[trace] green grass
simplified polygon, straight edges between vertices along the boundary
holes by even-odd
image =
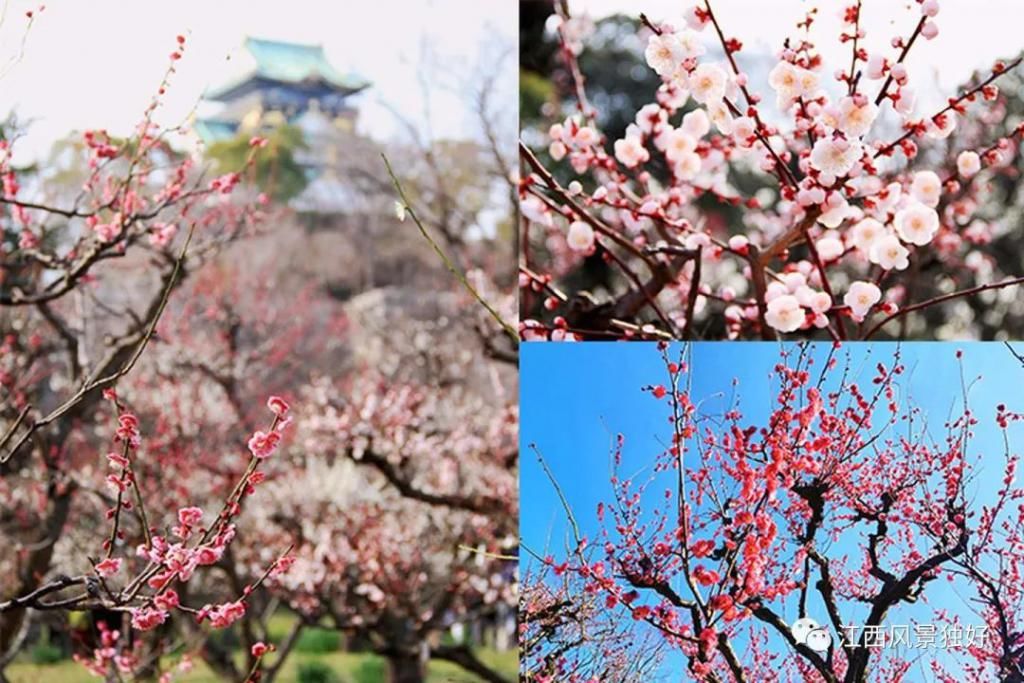
[[[302,662],[320,661],[330,667],[339,677],[341,683],[378,683],[384,680],[385,662],[378,656],[367,654],[337,652],[326,654],[310,654],[297,652],[290,655],[277,681],[297,681],[297,669]],[[6,673],[11,683],[35,683],[42,681],[64,683],[96,683],[99,679],[92,676],[81,666],[68,661],[52,665],[39,665],[26,662],[16,662],[6,669]],[[445,662],[431,662],[427,679],[429,683],[478,683],[479,679],[462,671],[458,666]],[[511,681],[517,680],[517,657],[515,652],[500,652],[481,650],[477,654],[484,662],[493,667]],[[208,669],[203,662],[197,661],[192,673],[175,680],[188,683],[220,683],[221,679]]]

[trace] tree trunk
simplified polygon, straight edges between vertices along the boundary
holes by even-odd
[[[388,665],[388,683],[424,683],[426,666],[417,650],[404,650],[390,652],[387,657]]]

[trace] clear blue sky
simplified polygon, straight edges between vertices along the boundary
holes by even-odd
[[[637,343],[524,344],[521,368],[522,425],[521,532],[524,544],[534,551],[560,554],[568,532],[563,509],[528,445],[537,443],[565,494],[585,535],[597,537],[596,505],[611,500],[609,455],[612,436],[620,432],[626,436],[622,472],[626,475],[645,471],[670,435],[667,401],[658,401],[640,389],[649,384],[666,384],[666,370],[654,344]],[[960,397],[960,373],[954,353],[963,349],[966,380],[980,378],[970,392],[972,409],[982,421],[971,447],[971,454],[988,454],[974,486],[977,506],[995,490],[984,483],[1002,475],[1002,436],[994,427],[995,405],[1005,402],[1012,409],[1024,410],[1019,390],[1024,372],[1001,343],[918,343],[901,345],[907,373],[900,386],[929,417],[932,437],[943,438],[943,423]],[[704,401],[707,410],[718,414],[737,391],[747,424],[763,423],[778,382],[768,377],[779,358],[781,345],[770,343],[700,343],[692,348],[692,397]],[[889,360],[896,344],[846,344],[839,354],[849,354],[853,375],[867,385],[877,362]],[[964,609],[957,585],[941,581],[928,586],[934,603],[956,612]],[[890,624],[910,624],[910,616],[930,620],[930,608],[927,612],[896,610],[890,615]],[[820,368],[831,344],[817,344],[812,352]],[[680,659],[671,657],[665,665],[677,673],[684,670]],[[1024,429],[1010,430],[1018,445],[1024,440]],[[977,616],[965,614],[965,624],[981,624]],[[861,623],[856,612],[845,623]],[[663,487],[653,486],[650,494],[659,496]],[[733,389],[734,376],[740,383]]]

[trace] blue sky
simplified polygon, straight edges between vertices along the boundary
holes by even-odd
[[[666,382],[666,370],[654,344],[585,344],[524,344],[521,369],[522,420],[521,529],[524,544],[533,551],[556,554],[564,547],[568,532],[564,511],[528,444],[537,443],[563,490],[585,535],[596,538],[596,503],[611,499],[609,454],[612,436],[620,432],[627,436],[622,471],[626,475],[644,471],[669,435],[667,402],[655,400],[641,387]],[[989,454],[981,467],[982,475],[972,484],[979,504],[995,489],[983,483],[1001,475],[1003,441],[992,420],[997,403],[1006,402],[1011,409],[1024,409],[1024,400],[1014,404],[1024,372],[1002,344],[903,343],[901,352],[908,371],[900,386],[930,418],[930,434],[937,439],[944,437],[943,423],[960,399],[961,376],[955,353],[958,348],[964,351],[964,374],[968,383],[977,379],[970,394],[972,408],[983,422],[971,446],[971,454]],[[712,412],[720,412],[736,391],[747,423],[764,422],[777,381],[767,379],[779,359],[780,345],[771,343],[705,343],[692,346],[692,396]],[[846,344],[839,354],[849,354],[853,375],[867,383],[877,362],[890,359],[896,344]],[[928,586],[934,603],[962,613],[965,608],[955,586],[942,581]],[[894,610],[889,623],[902,624],[923,613]],[[812,349],[819,368],[831,345],[822,343]],[[679,672],[681,662],[669,659],[667,666]],[[965,623],[981,623],[974,615],[965,615]],[[1024,430],[1012,430],[1019,444]],[[651,494],[659,495],[663,487],[654,486]],[[732,385],[734,377],[740,381],[735,390]]]

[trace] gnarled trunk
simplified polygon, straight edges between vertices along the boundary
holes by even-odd
[[[426,663],[418,650],[401,649],[389,653],[387,658],[388,664],[388,683],[424,683],[426,675]]]

